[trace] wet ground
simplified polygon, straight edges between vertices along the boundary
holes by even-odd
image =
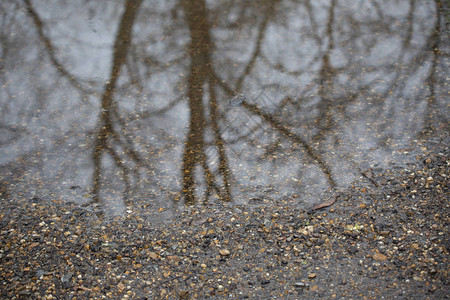
[[[336,299],[447,299],[450,286],[448,278],[448,254],[450,250],[448,189],[449,161],[448,139],[433,138],[433,142],[419,143],[426,153],[406,167],[394,166],[390,169],[373,169],[371,179],[362,176],[346,189],[328,193],[323,201],[335,200],[332,206],[316,210],[298,208],[297,198],[255,200],[247,205],[234,206],[227,203],[216,203],[209,205],[193,205],[176,216],[169,225],[158,225],[153,222],[145,201],[140,202],[138,207],[130,208],[125,216],[106,221],[99,218],[95,212],[74,204],[41,198],[23,199],[15,197],[2,202],[1,229],[1,296],[5,299],[84,299],[88,298],[127,299]]]
[[[448,296],[448,144],[449,4],[445,1],[211,1],[122,1],[99,3],[18,0],[0,3],[1,42],[0,75],[0,108],[1,288],[3,298],[75,297],[140,298],[308,297],[441,298]]]

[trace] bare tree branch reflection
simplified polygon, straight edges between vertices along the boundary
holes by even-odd
[[[270,17],[273,12],[274,7],[270,5],[268,10],[259,26],[257,31],[258,33],[254,46],[255,47],[252,55],[246,66],[242,75],[238,79],[236,85],[236,90],[241,90],[245,78],[249,75],[251,71],[254,66],[256,60],[261,54],[261,44],[264,38],[264,36]],[[275,5],[276,3],[272,4]]]
[[[27,7],[29,13],[35,25],[38,35],[45,47],[47,51],[50,60],[55,67],[56,70],[60,73],[62,77],[66,78],[70,83],[70,84],[83,93],[83,98],[87,97],[87,94],[91,94],[95,92],[86,87],[58,61],[57,56],[56,58],[54,47],[50,39],[45,35],[44,30],[44,25],[36,11],[34,10],[30,0],[23,0]]]
[[[217,97],[215,91],[215,82],[214,78],[210,76],[209,81],[210,100],[209,105],[210,110],[211,122],[214,133],[214,140],[218,150],[219,160],[219,173],[222,174],[225,192],[222,196],[222,199],[229,201],[231,200],[231,192],[230,188],[231,184],[230,179],[231,173],[225,149],[225,143],[222,137],[220,130],[218,116],[219,115],[218,108]]]
[[[99,125],[99,131],[96,138],[93,156],[94,168],[93,181],[94,181],[92,193],[94,202],[99,202],[100,198],[99,194],[101,186],[102,176],[102,156],[105,151],[112,157],[115,163],[123,172],[123,178],[125,185],[124,195],[125,199],[130,190],[130,169],[113,145],[113,141],[116,146],[120,146],[126,155],[134,162],[139,163],[143,161],[140,156],[133,148],[132,141],[126,137],[121,138],[120,132],[114,128],[114,120],[121,120],[117,112],[117,108],[114,103],[113,99],[117,81],[120,75],[121,69],[126,60],[127,52],[132,40],[132,29],[140,5],[142,0],[128,0],[125,4],[125,10],[122,17],[114,46],[113,62],[109,80],[106,84],[104,93],[101,102],[101,109]]]
[[[281,122],[277,120],[274,116],[261,110],[257,105],[249,103],[245,99],[242,103],[243,107],[253,114],[259,117],[270,125],[274,129],[290,140],[301,145],[305,150],[307,155],[314,161],[318,164],[326,176],[330,187],[335,187],[336,183],[333,178],[332,173],[330,169],[325,162],[319,153],[315,150],[307,143],[305,139],[291,131],[288,127]],[[218,80],[221,86],[226,92],[231,98],[234,93],[232,88],[231,88],[222,80]]]
[[[445,112],[443,112],[437,108],[437,99],[438,87],[442,83],[438,82],[437,75],[439,71],[439,67],[438,62],[443,53],[441,46],[442,24],[445,24],[444,18],[445,12],[442,4],[440,0],[435,0],[436,6],[436,18],[434,30],[427,41],[428,44],[432,53],[431,66],[426,81],[429,91],[429,95],[427,95],[427,109],[424,118],[424,127],[422,131],[422,135],[434,131],[436,126],[440,126],[448,132],[450,127],[448,120],[448,116],[445,116]],[[443,31],[448,31],[448,29],[444,27]],[[442,72],[446,73],[443,69]],[[447,52],[447,57],[449,56]]]

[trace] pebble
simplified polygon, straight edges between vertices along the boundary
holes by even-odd
[[[230,251],[227,249],[220,249],[219,252],[219,254],[223,256],[227,256],[230,255]]]
[[[64,284],[69,283],[72,278],[73,274],[73,272],[68,272],[68,273],[62,276],[61,278],[61,282]]]
[[[111,227],[98,224],[79,232],[87,235],[78,241],[65,240],[65,231],[71,240],[71,231],[78,234],[78,230],[70,223],[77,220],[41,216],[15,209],[0,231],[6,240],[0,253],[8,257],[5,261],[12,270],[20,270],[19,249],[23,253],[29,252],[28,259],[33,262],[38,259],[46,264],[34,263],[19,273],[5,271],[7,286],[16,295],[25,298],[38,297],[42,287],[53,285],[54,280],[60,288],[65,280],[69,289],[79,288],[76,292],[81,298],[89,295],[93,297],[143,299],[147,291],[168,299],[209,299],[217,297],[238,298],[311,299],[315,297],[330,298],[356,298],[364,293],[366,281],[377,283],[388,280],[396,284],[381,286],[373,298],[389,297],[389,293],[406,297],[428,293],[430,298],[440,298],[445,292],[446,273],[443,269],[447,258],[445,251],[445,217],[437,204],[430,201],[429,206],[420,207],[419,211],[426,211],[425,215],[413,215],[423,223],[410,222],[406,214],[408,207],[394,197],[386,203],[374,196],[374,206],[368,205],[369,215],[355,211],[356,205],[346,207],[347,202],[336,202],[336,219],[328,220],[325,216],[307,221],[314,226],[305,229],[306,236],[300,233],[297,228],[305,228],[306,221],[298,217],[296,212],[289,216],[289,210],[281,211],[276,220],[272,219],[272,228],[270,232],[257,232],[264,211],[260,208],[253,213],[239,215],[233,222],[242,221],[241,229],[218,212],[210,223],[207,216],[199,214],[200,225],[159,228],[148,238],[151,227],[138,227],[142,222],[126,221],[127,231],[119,231],[113,223]],[[355,224],[356,220],[369,229],[358,233],[354,230],[348,230],[349,236],[342,234],[348,224]],[[57,300],[65,297],[59,291],[42,289],[41,298],[45,297],[43,292]],[[370,223],[391,222],[389,228],[372,228]],[[58,267],[50,260],[54,257],[71,265]],[[23,225],[24,219],[16,217],[20,213],[35,221]],[[13,280],[23,280],[20,291],[16,290]],[[130,238],[143,237],[129,248]],[[42,222],[53,229],[48,231],[37,225]],[[141,280],[131,281],[138,276],[146,278],[140,287]],[[345,261],[342,269],[332,263]],[[197,278],[188,272],[201,270]],[[113,281],[103,281],[104,275],[108,275]],[[436,216],[427,211],[430,207],[434,209]],[[203,246],[204,239],[208,241],[208,248]],[[380,206],[380,213],[371,210]],[[418,194],[422,195],[423,189],[417,188]],[[33,279],[27,274],[36,275],[38,279]],[[76,269],[70,277],[69,269]],[[91,274],[89,263],[94,266]],[[232,232],[224,232],[224,226]],[[320,266],[320,274],[314,273]],[[177,286],[182,289],[174,289],[170,286]],[[347,260],[353,264],[346,266]],[[348,210],[342,211],[339,205]],[[389,259],[391,263],[382,262]]]
[[[34,275],[38,278],[45,274],[45,271],[41,269],[40,269],[36,271],[36,275]]]
[[[372,257],[372,258],[376,260],[384,261],[388,258],[385,255],[377,252],[373,254]]]
[[[358,252],[358,248],[354,246],[351,246],[347,249],[348,253],[353,254],[357,253]]]
[[[301,282],[295,282],[293,285],[294,287],[299,288],[304,288],[308,286],[306,283],[299,281]]]
[[[189,292],[185,290],[181,291],[179,293],[179,298],[182,299],[188,299],[189,297]]]

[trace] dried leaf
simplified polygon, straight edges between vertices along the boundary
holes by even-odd
[[[335,197],[332,197],[332,198],[317,205],[312,208],[312,210],[316,210],[330,206],[333,204],[334,204],[335,200],[336,200]]]

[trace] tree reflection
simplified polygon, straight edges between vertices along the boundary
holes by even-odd
[[[191,204],[196,203],[195,188],[195,167],[198,165],[202,167],[204,173],[206,185],[206,200],[214,188],[222,200],[230,201],[230,185],[229,180],[230,173],[223,141],[218,124],[218,105],[215,90],[215,79],[211,77],[212,73],[211,48],[213,47],[209,33],[210,29],[207,13],[205,1],[201,0],[192,1],[188,0],[183,0],[182,3],[187,23],[190,31],[191,39],[188,51],[191,61],[190,70],[188,80],[187,95],[189,103],[190,115],[190,123],[184,150],[182,170],[183,182],[182,190],[186,203]],[[224,186],[223,193],[215,183],[215,177],[208,165],[204,139],[205,129],[207,123],[203,101],[205,94],[204,88],[207,84],[209,95],[210,123],[213,129],[215,143],[218,149],[219,157],[219,172],[223,177]]]
[[[34,9],[30,1],[28,0],[23,0],[25,3],[29,14],[32,19],[36,29],[38,33],[39,38],[44,46],[51,62],[55,68],[60,74],[64,78],[77,90],[82,94],[83,98],[87,97],[88,94],[95,92],[91,89],[90,89],[80,82],[74,75],[69,72],[66,68],[58,59],[55,54],[55,48],[52,43],[51,39],[45,35],[44,30],[44,25],[36,11]]]
[[[103,33],[89,37],[87,30],[66,40],[66,30],[75,24],[83,28],[79,16],[60,17],[76,2],[35,2],[23,0],[14,4],[0,3],[3,40],[0,64],[1,95],[0,148],[10,151],[3,165],[14,173],[22,158],[31,157],[41,161],[19,173],[42,176],[56,188],[63,183],[87,178],[94,203],[107,202],[103,196],[118,193],[128,206],[137,198],[152,194],[159,203],[182,196],[187,204],[206,203],[215,197],[225,201],[233,201],[247,187],[271,186],[290,193],[318,192],[351,182],[358,165],[375,160],[381,164],[393,151],[405,145],[423,130],[447,129],[445,75],[448,68],[447,39],[442,33],[447,30],[441,1],[430,2],[373,0],[356,2],[348,0],[310,1],[220,1],[190,0],[150,2],[128,0],[121,3],[89,3],[89,19],[105,18],[117,27],[105,29],[100,26],[88,30]],[[110,63],[112,69],[103,76],[83,71],[97,61]],[[0,193],[11,194],[7,183],[4,179],[0,184]],[[93,164],[84,169],[80,167],[88,155]],[[59,5],[51,14],[45,14],[43,8]],[[72,54],[63,54],[67,40]],[[61,157],[70,157],[69,162],[55,163]],[[24,14],[5,14],[12,9]],[[71,56],[72,65],[64,60]]]
[[[115,130],[114,125],[120,126],[120,117],[113,99],[117,81],[120,75],[122,67],[126,60],[128,50],[132,40],[132,29],[142,1],[128,0],[125,4],[125,9],[122,17],[114,46],[113,60],[110,77],[106,84],[101,103],[101,109],[99,127],[99,131],[94,146],[93,163],[94,161],[93,190],[93,200],[99,203],[99,193],[101,185],[102,173],[102,156],[105,152],[110,155],[118,168],[122,170],[123,174],[123,179],[125,184],[124,199],[129,198],[130,186],[130,167],[121,156],[117,148],[132,161],[138,165],[143,165],[143,161],[139,153],[134,150],[132,141],[128,138],[119,134],[120,130]]]

